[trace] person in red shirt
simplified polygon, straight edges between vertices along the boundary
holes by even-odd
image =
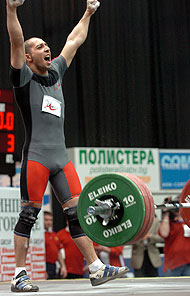
[[[65,226],[67,227],[63,229],[58,232],[57,231],[57,236],[62,245],[63,250],[64,248],[65,258],[65,262],[67,273],[67,274],[66,278],[69,279],[79,278],[83,278],[84,258],[82,254],[77,247],[71,237],[68,226]]]
[[[57,235],[53,230],[52,232],[53,221],[53,217],[51,213],[46,211],[44,213],[44,220],[45,236],[45,240],[46,260],[46,265],[47,279],[56,279],[57,277],[56,266],[56,262],[59,261],[61,267],[60,272],[64,279],[67,275],[66,267],[61,252],[61,248],[62,246],[58,236]]]
[[[164,276],[190,276],[190,256],[189,252],[190,248],[190,229],[184,222],[182,217],[181,217],[179,209],[172,210],[163,212],[163,217],[159,229],[159,235],[163,238],[165,243],[164,250],[164,266],[163,270],[164,272]]]

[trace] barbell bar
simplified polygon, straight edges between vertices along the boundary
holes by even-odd
[[[156,204],[154,205],[155,209],[168,209],[172,210],[181,208],[190,208],[190,203],[172,203],[170,204],[164,204],[156,205]]]
[[[114,207],[110,204],[105,201],[106,202],[100,202],[102,203],[98,205],[100,206],[90,206],[87,210],[87,211],[89,215],[98,216],[98,215],[103,218],[102,225],[105,226],[107,225],[112,217],[114,217],[115,211],[117,209],[121,207]],[[157,209],[162,209],[173,210],[181,208],[190,208],[190,203],[174,203],[172,204],[164,204],[156,205],[155,203],[154,208]],[[94,202],[97,203],[98,199]]]
[[[104,216],[103,215],[109,216],[107,217],[110,218],[114,215],[112,212],[112,207],[108,205],[106,206],[108,207],[96,206],[90,206],[87,210],[87,211],[89,214],[95,216],[100,215]],[[167,209],[172,210],[182,208],[190,208],[190,203],[175,203],[173,204],[166,204],[154,205],[155,209]],[[114,208],[113,209],[114,211]]]
[[[134,175],[123,173],[111,173],[101,175],[94,178],[85,185],[79,199],[78,208],[78,216],[81,226],[86,234],[94,241],[99,244],[112,247],[121,245],[132,244],[144,237],[144,236],[149,230],[153,222],[155,214],[155,209],[165,209],[170,210],[178,208],[186,224],[190,227],[190,181],[185,185],[180,195],[180,203],[155,205],[153,197],[151,192],[143,181]]]

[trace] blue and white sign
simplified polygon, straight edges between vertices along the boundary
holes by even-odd
[[[160,150],[160,160],[161,182],[161,189],[182,189],[190,177],[190,150],[170,150],[166,149],[168,150]]]

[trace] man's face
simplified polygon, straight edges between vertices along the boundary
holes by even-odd
[[[53,217],[50,215],[44,215],[44,227],[46,231],[47,229],[47,231],[51,228],[53,227]]]
[[[50,68],[51,64],[51,52],[49,47],[46,42],[39,38],[32,38],[30,42],[31,42],[30,52],[29,57],[30,55],[31,59],[30,63],[34,65],[39,72],[45,72]]]

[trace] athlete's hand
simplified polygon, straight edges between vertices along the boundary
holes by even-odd
[[[7,5],[11,7],[16,7],[20,6],[24,4],[25,0],[7,0]]]
[[[87,0],[87,10],[90,14],[94,14],[100,5],[100,2],[96,0]]]

